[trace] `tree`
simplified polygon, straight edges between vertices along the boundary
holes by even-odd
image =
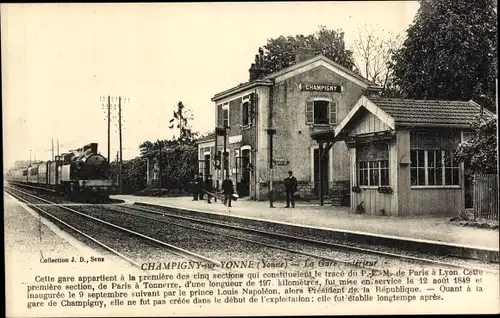
[[[482,94],[486,94],[485,107],[494,110],[495,94],[495,79],[497,75],[496,6],[492,0],[480,0],[476,1],[462,0],[427,0],[420,2],[420,7],[413,23],[407,31],[407,37],[400,50],[396,52],[392,66],[395,77],[395,84],[401,87],[406,97],[418,99],[435,99],[464,100],[477,99]]]
[[[189,124],[189,120],[193,120],[192,112],[185,107],[181,100],[176,104],[176,109],[173,113],[173,118],[169,121],[170,125],[169,128],[172,129],[176,128],[179,129],[179,136],[176,140],[180,143],[192,143],[198,134],[193,132]],[[174,134],[173,139],[174,140],[176,139]],[[175,123],[177,120],[177,124]]]
[[[399,35],[394,36],[391,31],[387,32],[383,30],[378,30],[381,32],[376,32],[377,29],[369,26],[365,24],[363,28],[358,30],[357,38],[354,41],[354,52],[356,59],[356,67],[360,75],[377,84],[383,88],[382,96],[391,97],[398,97],[399,94],[393,85],[393,77],[392,70],[390,66],[393,55],[400,47],[402,42]],[[386,34],[386,38],[381,38],[377,33]]]
[[[138,157],[133,159],[124,161],[122,167],[122,180],[123,184],[122,188],[124,194],[131,194],[136,192],[145,188],[146,184],[146,180],[145,176],[146,172],[146,161],[142,158]],[[115,161],[110,163],[110,177],[112,180],[116,180],[119,172],[119,166],[117,161]]]
[[[340,30],[329,30],[324,26],[320,26],[318,31],[314,34],[306,35],[286,36],[281,36],[277,38],[268,39],[267,43],[264,47],[263,68],[262,76],[275,72],[295,64],[295,54],[298,48],[303,47],[311,48],[317,54],[321,54],[339,64],[347,68],[352,70],[354,66],[353,51],[346,49],[344,38],[344,33]]]
[[[178,143],[176,141],[162,140],[159,139],[154,142],[148,141],[144,142],[139,145],[141,156],[150,159],[156,159],[158,164],[159,172],[159,188],[161,189],[163,185],[163,173],[166,167],[167,159],[167,152]]]
[[[497,173],[497,117],[483,117],[479,116],[471,125],[471,127],[474,133],[473,133],[472,137],[460,144],[456,151],[456,158],[460,161],[464,162],[470,168],[472,173],[487,174],[493,174]]]

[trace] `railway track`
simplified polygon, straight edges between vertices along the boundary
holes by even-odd
[[[353,262],[328,255],[319,255],[294,248],[288,248],[284,246],[280,246],[259,240],[255,237],[251,238],[242,237],[241,233],[238,235],[229,235],[213,230],[204,230],[200,228],[162,220],[161,223],[168,224],[170,228],[174,226],[184,231],[189,230],[191,231],[190,239],[203,234],[205,235],[204,241],[213,238],[226,241],[224,245],[224,250],[216,250],[214,254],[222,254],[226,260],[235,258],[239,256],[245,257],[253,249],[258,245],[259,253],[263,253],[262,250],[268,250],[264,255],[266,259],[277,255],[279,259],[290,259],[292,266],[298,266],[299,262],[303,262],[307,259],[318,259],[331,262],[349,264]],[[163,242],[168,247],[174,246],[152,237],[158,231],[158,220],[154,218],[144,216],[131,213],[125,213],[107,205],[100,205],[95,207],[100,211],[90,211],[87,209],[89,205],[70,208],[63,204],[56,204],[32,194],[16,189],[15,191],[43,203],[41,205],[37,204],[31,204],[32,207],[37,207],[38,210],[44,207],[55,206],[80,216],[85,216],[92,220],[139,236],[145,238],[152,239],[156,242]],[[119,225],[115,224],[118,218],[116,215],[129,215],[130,217],[126,224],[132,224],[137,225],[137,219],[149,220],[155,223],[149,222],[150,236],[125,228],[126,225]],[[363,265],[359,267],[377,271],[383,269],[367,265]],[[188,250],[177,246],[177,249],[185,252]],[[218,262],[211,258],[212,264]],[[174,240],[175,234],[169,238]],[[228,254],[227,250],[234,250]],[[219,262],[224,258],[219,257]],[[108,220],[113,220],[113,224]],[[100,213],[99,217],[95,216]],[[204,251],[202,246],[201,250]]]
[[[121,259],[122,259],[136,267],[141,268],[141,263],[134,259],[130,254],[134,254],[122,243],[125,241],[134,246],[134,251],[140,250],[142,251],[146,250],[151,254],[162,254],[171,260],[177,258],[200,262],[211,265],[207,268],[213,268],[218,262],[209,258],[202,256],[140,233],[94,217],[87,215],[67,206],[53,202],[21,190],[14,188],[9,188],[6,192],[31,208],[41,215],[67,228],[100,247]],[[69,223],[79,223],[78,227]],[[85,221],[83,222],[78,222],[78,218]],[[131,238],[135,238],[134,242],[130,242]],[[42,204],[32,202],[43,202]],[[158,250],[158,246],[163,247]],[[62,210],[67,213],[61,213]],[[109,232],[110,229],[115,232]]]
[[[318,259],[325,261],[360,267],[374,271],[382,271],[388,267],[405,265],[412,266],[416,264],[427,265],[444,268],[473,269],[479,269],[485,272],[499,274],[496,270],[474,266],[440,261],[426,258],[400,254],[330,242],[314,239],[256,229],[247,228],[231,224],[225,224],[208,220],[169,213],[163,210],[159,211],[154,209],[124,205],[92,205],[99,211],[89,211],[85,205],[75,205],[73,209],[65,205],[57,204],[20,190],[14,189],[42,201],[44,206],[54,205],[81,216],[106,225],[124,232],[164,246],[185,256],[194,257],[213,264],[219,263],[216,259],[206,257],[201,254],[191,252],[186,249],[153,237],[160,224],[165,224],[170,228],[174,227],[183,229],[199,236],[204,234],[208,241],[215,237],[235,242],[243,242],[248,245],[256,245],[266,249],[281,251],[301,258]],[[149,224],[151,229],[148,235],[126,228],[127,225],[135,224],[139,219]],[[375,261],[363,262],[353,262],[353,259],[366,259],[366,255],[371,255]],[[122,225],[112,224],[118,219],[126,217],[128,221]],[[38,210],[42,207],[34,205]],[[316,253],[309,252],[313,249]]]
[[[433,259],[389,252],[344,244],[329,242],[317,239],[296,236],[289,234],[273,232],[260,229],[243,227],[238,225],[222,223],[200,218],[184,216],[163,211],[159,211],[149,208],[124,205],[117,206],[111,209],[125,209],[143,212],[165,218],[176,219],[180,221],[187,221],[200,224],[207,225],[214,227],[235,230],[250,233],[257,233],[261,235],[270,237],[288,242],[299,242],[311,245],[320,246],[334,250],[345,250],[350,252],[380,256],[392,259],[403,260],[411,264],[419,264],[436,266],[461,269],[478,269],[489,273],[498,274],[498,270],[467,264],[460,264]],[[188,228],[197,228],[188,225],[179,223],[178,225]],[[163,222],[174,223],[170,220],[163,220],[156,218],[152,218]],[[274,245],[273,248],[288,250],[287,248]],[[313,257],[319,257],[310,253],[299,253]],[[133,214],[142,217],[151,218],[147,216],[135,213]],[[214,233],[214,231],[199,229],[210,233]],[[258,244],[268,245],[265,243],[254,242]],[[123,210],[122,213],[130,213]],[[494,264],[495,268],[498,265]],[[298,252],[291,250],[291,252]],[[342,260],[336,260],[342,262]]]

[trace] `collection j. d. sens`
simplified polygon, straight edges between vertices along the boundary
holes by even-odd
[[[96,257],[92,256],[88,258],[86,258],[81,256],[78,258],[73,257],[69,258],[63,258],[59,257],[55,258],[50,257],[46,258],[42,257],[40,259],[40,263],[67,263],[78,262],[82,263],[97,262],[104,262],[106,258],[102,257]]]

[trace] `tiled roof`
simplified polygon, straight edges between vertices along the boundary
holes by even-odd
[[[215,139],[215,134],[216,133],[212,132],[207,135],[196,140],[196,143],[199,143],[212,140]]]
[[[212,101],[215,101],[226,95],[230,93],[232,94],[246,89],[252,87],[252,85],[272,85],[272,81],[270,80],[282,75],[300,68],[317,61],[322,60],[332,65],[338,69],[351,76],[359,80],[369,86],[374,87],[378,87],[377,84],[367,79],[353,71],[337,63],[326,57],[321,54],[306,60],[299,63],[295,63],[292,65],[283,69],[267,75],[262,78],[257,79],[253,81],[246,82],[216,94],[212,97]]]
[[[396,124],[414,124],[419,126],[432,125],[461,125],[468,126],[480,112],[480,105],[472,101],[452,101],[430,100],[397,99],[395,98],[368,98],[395,120]],[[491,117],[494,114],[484,108],[484,114]]]
[[[377,86],[377,84],[367,79],[353,71],[337,63],[321,54],[311,58],[299,63],[296,63],[279,71],[270,74],[265,77],[265,79],[278,77],[283,74],[294,70],[319,60],[323,60],[339,69],[348,74],[356,78],[361,81],[370,86]]]

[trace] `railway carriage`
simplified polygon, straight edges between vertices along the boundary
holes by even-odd
[[[108,199],[112,181],[109,177],[109,165],[106,158],[97,152],[97,143],[91,143],[81,148],[68,152],[56,157],[54,161],[41,162],[24,168],[14,169],[8,172],[7,179],[10,182],[34,187],[47,189],[64,194],[69,197],[75,198],[86,197],[102,199]]]

